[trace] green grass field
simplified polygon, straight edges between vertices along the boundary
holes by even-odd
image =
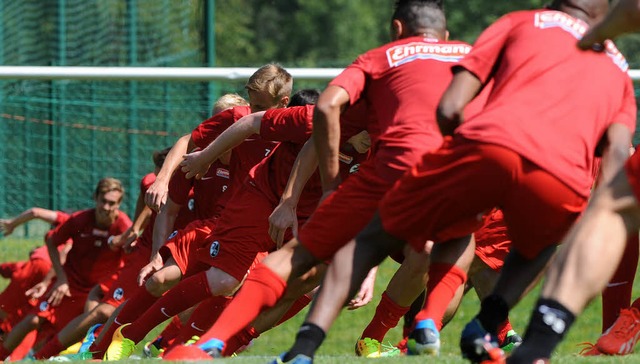
[[[354,343],[372,316],[379,298],[364,308],[354,311],[344,311],[329,333],[324,343],[317,354],[315,362],[342,364],[353,362],[363,362],[367,360],[355,357],[353,353]],[[629,363],[640,362],[640,354],[623,357],[593,357],[585,358],[577,355],[579,343],[596,340],[600,331],[601,320],[600,315],[601,304],[598,299],[579,318],[566,339],[558,348],[553,358],[553,363]],[[381,363],[415,363],[427,361],[441,363],[466,363],[460,356],[458,345],[458,338],[463,325],[478,311],[478,300],[471,291],[465,298],[455,318],[441,333],[442,347],[441,354],[439,358],[410,357],[375,359]],[[256,340],[251,348],[235,358],[216,361],[222,362],[245,363],[265,363],[279,353],[287,349],[292,343],[298,328],[305,316],[301,314],[288,322],[266,333]],[[13,238],[0,239],[0,261],[23,260],[27,258],[29,249],[41,243],[41,240],[29,240]],[[518,305],[512,312],[510,317],[514,327],[519,333],[523,333],[533,304],[537,296],[537,289]],[[376,294],[382,293],[389,279],[397,267],[396,263],[388,260],[380,268],[376,285]],[[401,337],[401,328],[394,328],[387,336],[386,340],[390,343],[396,343]],[[633,298],[640,296],[640,289],[635,285]],[[159,328],[150,333],[149,339],[158,332]],[[4,287],[8,281],[1,280],[0,288]]]

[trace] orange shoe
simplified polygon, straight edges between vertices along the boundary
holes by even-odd
[[[619,316],[612,326],[607,331],[601,335],[596,344],[597,348],[601,353],[611,355],[626,355],[632,353],[636,344],[640,339],[640,311],[634,307],[627,309],[622,309]]]

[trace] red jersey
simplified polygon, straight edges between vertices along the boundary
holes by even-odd
[[[196,220],[201,220],[219,216],[223,208],[227,198],[223,198],[231,182],[229,167],[223,164],[219,161],[215,161],[211,166],[206,174],[200,180],[193,178],[187,179],[184,172],[179,169],[174,173],[170,181],[169,188],[169,197],[174,202],[182,206],[179,214],[180,220],[184,220],[183,210],[193,211],[192,217]],[[180,224],[176,224],[175,229],[180,228]],[[190,196],[191,189],[194,193]],[[193,206],[190,205],[192,200]]]
[[[48,240],[51,235],[57,226],[67,221],[71,215],[61,211],[56,211],[56,220],[51,224],[51,228],[45,235],[45,241]],[[43,245],[34,249],[30,252],[29,259],[41,259],[50,262],[50,258],[47,246]],[[58,250],[60,251],[64,248],[61,245]],[[70,242],[72,241],[68,240]]]
[[[279,141],[280,143],[269,156],[251,170],[248,183],[256,187],[266,195],[271,202],[277,205],[288,181],[292,168],[300,150],[311,135],[314,105],[306,105],[306,106],[292,107],[284,109],[271,109],[266,112],[261,120],[260,137],[266,140]],[[308,217],[315,209],[322,194],[319,173],[316,171],[305,185],[299,200],[296,211],[299,216]],[[366,154],[359,154],[354,150],[348,151],[341,147],[340,170],[344,179],[360,161],[366,158]],[[341,118],[341,140],[345,140],[364,129],[364,123],[357,123],[367,118],[353,118],[353,120]]]
[[[125,213],[120,211],[116,220],[106,231],[96,226],[95,215],[95,209],[89,209],[74,213],[66,222],[58,226],[52,234],[50,238],[56,246],[63,244],[69,239],[73,239],[73,244],[68,254],[63,268],[67,276],[69,284],[73,288],[86,293],[96,284],[108,277],[119,269],[122,257],[121,250],[113,252],[108,246],[107,241],[110,236],[120,235],[131,226],[131,221]]]
[[[247,139],[240,145],[233,149],[229,169],[230,174],[232,178],[232,189],[241,184],[249,173],[250,170],[256,165],[274,149],[277,143],[265,140],[255,136]],[[244,116],[248,115],[252,112],[249,106],[238,106],[223,111],[204,121],[192,131],[191,138],[195,145],[201,149],[206,148],[219,135],[231,125]]]
[[[424,152],[435,149],[441,145],[442,137],[435,118],[435,111],[441,96],[451,80],[450,67],[470,51],[471,47],[467,44],[455,41],[441,41],[420,37],[409,37],[392,42],[367,52],[360,56],[329,84],[344,88],[348,92],[352,104],[362,98],[366,99],[370,112],[374,113],[379,125],[380,136],[377,141],[373,140],[373,152],[380,165],[403,171],[415,163]],[[480,100],[472,105],[482,106]]]
[[[627,74],[627,62],[611,42],[607,43],[606,52],[580,51],[575,44],[588,27],[585,23],[562,12],[547,10],[537,10],[510,13],[500,19],[482,33],[470,54],[461,61],[460,65],[475,75],[484,83],[492,79],[494,83],[484,110],[477,116],[469,118],[455,131],[465,138],[507,147],[526,158],[553,175],[583,196],[588,196],[591,187],[595,148],[612,122],[624,124],[632,133],[635,129],[636,107],[632,82]]]

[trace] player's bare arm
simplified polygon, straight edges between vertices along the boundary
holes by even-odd
[[[472,73],[462,68],[458,69],[447,89],[445,91],[439,103],[436,113],[438,124],[443,135],[452,135],[454,131],[464,120],[463,110],[468,103],[475,98],[482,87],[482,83],[478,77]]]
[[[339,177],[339,165],[340,129],[340,113],[349,105],[350,97],[346,90],[338,86],[330,85],[321,94],[316,105],[313,117],[313,128],[312,139],[314,142],[318,158],[318,166],[321,178],[323,191],[330,191],[335,189],[340,182]]]
[[[110,245],[114,247],[124,247],[125,251],[128,251],[134,245],[136,240],[142,233],[142,232],[147,226],[150,220],[153,211],[144,203],[144,196],[140,193],[136,204],[135,219],[131,227],[122,234],[113,237]]]
[[[153,227],[152,242],[152,249],[149,263],[141,269],[138,278],[138,285],[142,286],[145,282],[146,278],[161,268],[164,263],[162,258],[159,253],[160,248],[164,245],[174,228],[175,221],[181,208],[181,205],[177,204],[170,198],[168,198],[165,205],[161,209],[157,216]]]
[[[263,111],[245,116],[230,126],[203,150],[183,155],[183,160],[180,164],[182,171],[186,173],[186,178],[190,178],[194,177],[199,179],[207,173],[209,166],[224,154],[240,144],[246,139],[252,135],[260,133],[260,127],[262,118],[265,112]]]
[[[53,270],[56,276],[56,281],[49,295],[48,302],[54,307],[58,305],[65,296],[71,297],[67,276],[63,269],[59,253],[56,246],[51,238],[47,239],[46,243],[51,261]]]
[[[297,221],[296,208],[301,194],[307,182],[318,166],[318,160],[313,140],[308,140],[300,151],[294,163],[293,167],[279,203],[269,218],[269,234],[274,242],[276,242],[278,249],[282,246],[285,232],[287,228],[291,227],[293,231],[293,235],[297,237]]]
[[[607,140],[607,145],[603,153],[602,164],[599,177],[599,184],[609,183],[623,167],[630,154],[629,152],[629,148],[631,144],[632,136],[627,126],[617,123],[613,123],[607,130],[606,136]]]
[[[191,134],[187,134],[178,139],[166,157],[162,167],[157,174],[156,179],[146,192],[145,197],[145,203],[151,208],[156,211],[160,211],[160,208],[166,203],[169,181],[175,170],[179,165],[183,155],[195,147],[191,139]]]
[[[613,39],[622,34],[639,31],[640,29],[640,1],[636,0],[619,0],[607,15],[604,20],[590,29],[579,42],[578,46],[583,49],[590,49],[596,44],[600,45],[607,39]]]
[[[35,219],[39,219],[51,224],[56,221],[57,213],[56,211],[46,209],[37,207],[32,207],[14,218],[10,219],[0,219],[0,232],[7,236],[11,234],[15,228],[31,220]]]

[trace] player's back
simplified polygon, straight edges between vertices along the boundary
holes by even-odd
[[[585,23],[563,12],[548,10],[538,10],[511,13],[497,21],[481,35],[469,56],[461,61],[461,65],[484,81],[492,77],[494,83],[483,112],[475,117],[469,118],[456,131],[466,138],[502,145],[510,148],[564,180],[579,192],[588,193],[590,186],[590,175],[593,168],[593,155],[597,144],[612,121],[622,123],[633,129],[635,124],[635,103],[631,81],[626,73],[626,61],[612,43],[608,43],[607,51],[602,53],[580,51],[575,44],[588,27]]]
[[[361,56],[352,66],[363,67],[368,79],[363,95],[378,121],[381,134],[375,147],[376,157],[383,163],[402,169],[414,163],[416,156],[407,154],[420,154],[438,147],[442,142],[442,137],[435,118],[437,105],[444,91],[452,79],[451,67],[470,51],[471,47],[466,43],[454,41],[440,41],[436,39],[420,37],[411,37],[401,39],[370,51]],[[480,99],[472,104],[480,105]]]

